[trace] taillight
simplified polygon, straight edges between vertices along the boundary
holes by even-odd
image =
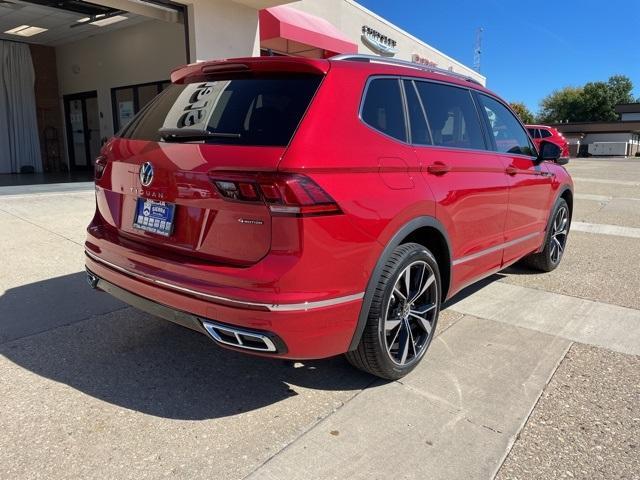
[[[299,174],[280,173],[272,174],[217,173],[213,171],[210,176],[222,198],[232,201],[265,203],[273,215],[296,216],[339,214],[341,211],[335,200],[309,177]]]
[[[107,158],[101,155],[96,158],[95,163],[95,179],[99,181],[102,177],[106,168],[107,164]]]

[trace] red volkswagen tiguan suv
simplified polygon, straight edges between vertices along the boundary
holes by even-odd
[[[202,333],[226,348],[278,358],[313,359],[345,353],[352,365],[391,380],[410,372],[424,355],[432,339],[442,302],[464,287],[523,258],[538,270],[551,271],[561,262],[572,213],[572,181],[563,167],[555,163],[561,153],[555,145],[543,142],[539,153],[523,126],[504,101],[470,79],[452,73],[378,57],[344,56],[326,60],[279,57],[238,59],[192,64],[172,73],[172,84],[105,145],[96,163],[96,214],[88,228],[86,263],[90,284],[136,307]]]

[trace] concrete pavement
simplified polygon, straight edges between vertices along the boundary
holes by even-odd
[[[634,236],[640,225],[640,160],[573,160],[568,167],[576,175],[575,225],[562,266],[550,274],[534,274],[515,266],[461,293],[442,314],[437,336],[422,365],[400,382],[381,382],[350,368],[341,358],[317,362],[287,363],[253,358],[219,349],[203,336],[143,314],[85,286],[82,253],[83,229],[93,213],[92,191],[61,187],[39,188],[37,192],[0,191],[0,432],[0,478],[22,479],[105,478],[265,479],[350,478],[442,478],[499,479],[578,478],[638,478],[638,420],[640,416],[639,344],[640,334],[640,241]]]
[[[365,390],[334,415],[329,417],[251,475],[250,479],[345,479],[399,478],[408,479],[441,478],[492,478],[535,404],[541,392],[570,345],[569,341],[491,321],[466,316],[435,340],[425,360],[426,366],[399,381]]]
[[[513,479],[617,479],[640,480],[640,458],[638,405],[640,401],[640,357],[620,354],[609,350],[574,344],[548,386],[498,475],[498,480]]]

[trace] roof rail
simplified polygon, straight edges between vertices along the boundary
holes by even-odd
[[[423,71],[445,75],[460,79],[483,86],[479,81],[469,76],[444,69],[421,64],[405,60],[395,59],[372,55],[358,54],[341,54],[329,58],[329,60],[348,61],[356,61],[372,63],[377,63],[401,66],[415,69]]]

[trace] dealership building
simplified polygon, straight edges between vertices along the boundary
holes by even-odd
[[[67,175],[88,176],[101,145],[167,85],[171,70],[186,63],[214,59],[266,55],[293,55],[325,59],[337,54],[360,53],[407,60],[468,75],[485,84],[483,76],[351,0],[191,0],[187,1],[151,0],[1,0],[0,5],[0,173],[63,172]]]

